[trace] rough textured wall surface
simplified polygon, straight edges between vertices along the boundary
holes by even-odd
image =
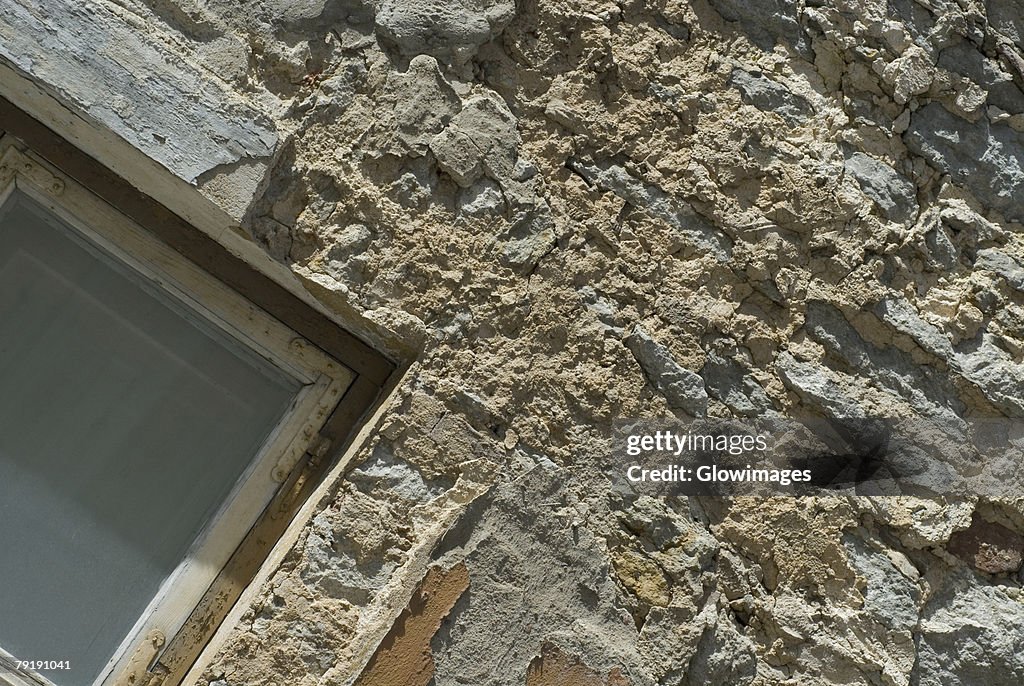
[[[379,430],[238,625],[202,679],[217,686],[379,683],[381,665],[412,664],[407,683],[517,685],[875,684],[929,686],[1024,684],[1024,598],[1021,594],[1024,502],[898,498],[659,499],[615,493],[605,475],[615,417],[800,415],[829,416],[1024,417],[1024,4],[1018,0],[650,0],[116,0],[153,33],[274,121],[282,141],[244,226],[271,254],[421,351]],[[464,590],[431,603],[427,587],[455,570],[469,578]],[[415,619],[416,634],[402,642],[402,625]]]

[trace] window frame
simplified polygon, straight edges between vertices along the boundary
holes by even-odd
[[[242,479],[195,548],[165,584],[109,664],[96,686],[179,683],[192,667],[299,508],[352,437],[359,420],[380,401],[395,375],[395,364],[298,299],[219,241],[204,240],[195,229],[0,97],[0,204],[16,191],[23,192],[124,263],[164,286],[177,298],[195,306],[197,297],[216,301],[212,321],[236,338],[251,344],[250,323],[257,320],[269,335],[258,343],[255,350],[307,383],[286,417],[246,473],[263,475],[259,480]],[[198,575],[188,564],[204,545],[217,550],[217,564]],[[255,498],[243,485],[252,482],[267,490],[267,476],[276,484],[269,497]],[[13,684],[37,686],[48,682],[26,673]],[[96,226],[115,226],[114,236],[96,235]],[[111,194],[128,200],[128,211],[111,201]],[[239,281],[255,286],[251,293],[239,288]],[[55,148],[64,154],[53,160]],[[200,250],[182,250],[184,244]]]
[[[214,515],[171,575],[167,578],[130,633],[125,638],[94,686],[108,686],[130,660],[130,647],[155,630],[166,636],[176,633],[265,506],[297,461],[311,446],[318,430],[350,383],[353,375],[344,367],[202,271],[149,236],[113,208],[97,200],[73,181],[23,151],[11,140],[0,140],[0,208],[19,192],[38,204],[109,258],[125,266],[173,300],[268,361],[302,385],[300,391]]]

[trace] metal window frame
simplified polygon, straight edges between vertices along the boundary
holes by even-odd
[[[305,451],[293,457],[294,467],[279,476],[283,483],[174,636],[151,632],[128,655],[117,678],[109,682],[117,686],[174,686],[184,679],[288,527],[292,519],[354,437],[361,420],[376,407],[398,380],[397,364],[343,328],[218,240],[197,228],[32,117],[10,101],[0,95],[0,136],[14,138],[26,154],[47,164],[201,270],[334,359],[339,361],[352,372],[352,381]]]

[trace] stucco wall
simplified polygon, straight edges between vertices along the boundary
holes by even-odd
[[[384,641],[359,683],[386,683],[376,671],[406,664],[405,684],[501,684],[1020,684],[1024,679],[1020,555],[1024,500],[961,498],[656,499],[616,493],[605,476],[614,418],[706,415],[1024,417],[1024,5],[1017,0],[686,2],[351,0],[120,0],[87,5],[97,36],[129,35],[152,51],[113,66],[146,79],[81,81],[81,93],[61,82],[65,61],[86,73],[106,74],[107,63],[66,39],[27,61],[10,42],[1,55],[74,101],[110,87],[113,102],[145,100],[155,80],[179,87],[213,124],[171,129],[172,101],[137,103],[131,118],[94,104],[89,113],[230,210],[267,253],[416,350],[414,363],[349,475],[339,481],[203,673],[202,684],[352,684]],[[1000,549],[1008,563],[988,567],[950,541],[954,533]],[[225,200],[241,165],[250,170],[253,198]],[[0,36],[23,20],[19,4],[0,9]],[[70,10],[52,20],[79,25],[85,20]],[[169,50],[176,62],[151,64]]]

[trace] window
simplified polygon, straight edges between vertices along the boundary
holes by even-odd
[[[329,438],[338,443],[378,393],[389,366],[360,349],[377,366],[346,365],[117,211],[8,134],[0,140],[0,551],[0,683],[86,686],[141,682],[146,672],[179,680],[210,636],[210,619],[220,620],[252,574],[252,560],[266,551],[305,493]],[[304,323],[319,320],[274,289],[266,298]]]

